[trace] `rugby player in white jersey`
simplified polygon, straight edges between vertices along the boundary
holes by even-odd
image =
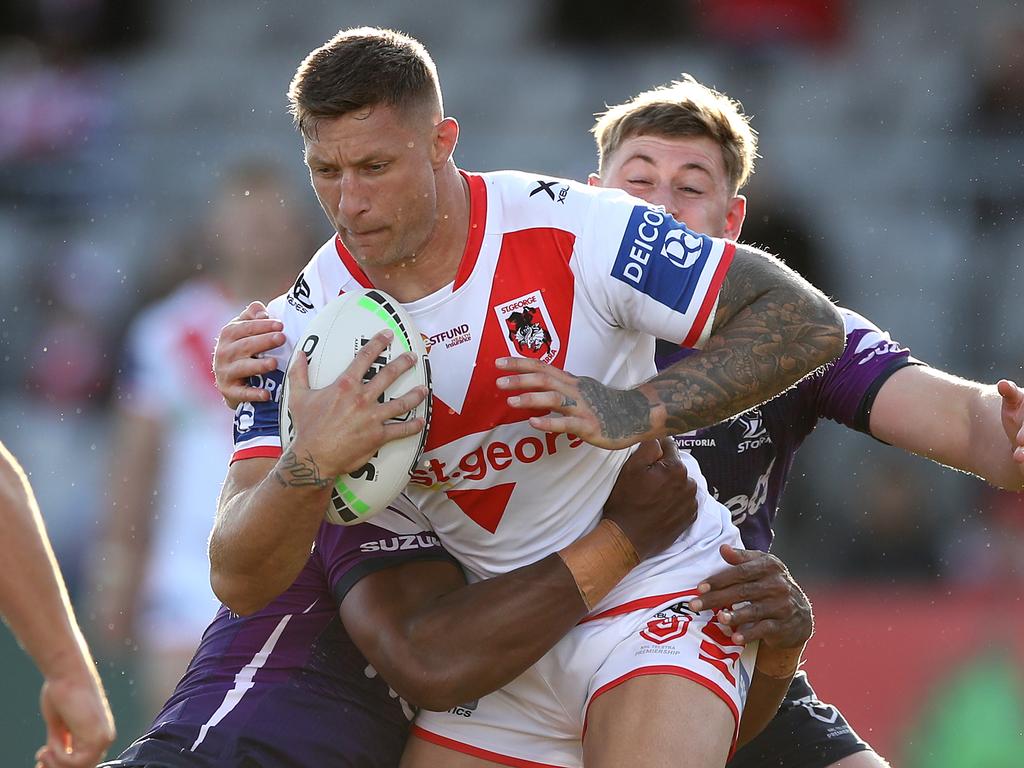
[[[708,607],[728,607],[742,594],[752,605],[732,612],[728,622],[745,634],[758,637],[769,627],[782,637],[808,605],[779,559],[752,550],[769,548],[772,523],[794,452],[820,416],[830,418],[947,465],[977,474],[997,486],[1019,490],[1024,484],[1024,393],[1008,380],[991,387],[950,376],[911,359],[907,350],[855,313],[845,312],[848,336],[847,350],[816,386],[806,382],[760,409],[768,441],[738,458],[729,422],[678,440],[695,451],[708,481],[728,499],[748,551],[730,554],[731,562],[745,562],[707,579],[716,590],[702,597]],[[591,175],[591,183],[620,187],[665,209],[701,232],[738,238],[748,202],[738,193],[754,168],[755,137],[737,103],[687,77],[682,82],[646,92],[607,111],[594,128],[600,155],[600,174]],[[833,765],[873,767],[883,762],[857,735],[834,706],[820,702],[802,675],[794,685],[778,717],[730,762],[730,768],[748,768],[768,759],[785,760],[816,768]],[[251,358],[281,343],[280,322],[268,319],[264,306],[254,304],[222,332],[216,363],[219,387],[230,403],[269,398],[268,392],[248,385],[248,376],[265,372],[274,361]],[[694,448],[704,438],[713,438],[714,448]]]
[[[321,248],[296,284],[302,291],[271,306],[285,316],[286,345],[274,353],[280,370],[311,315],[340,291],[373,284],[405,302],[419,328],[430,337],[468,323],[465,344],[435,350],[434,416],[423,463],[409,492],[472,581],[504,572],[558,550],[594,525],[624,452],[640,440],[708,425],[770,397],[838,354],[842,345],[842,321],[828,300],[779,263],[752,249],[699,235],[622,193],[593,192],[571,182],[518,174],[465,174],[451,160],[459,128],[443,115],[434,66],[418,42],[384,30],[344,31],[306,58],[290,92],[315,190],[339,237]],[[682,602],[718,559],[719,544],[740,542],[723,509],[698,484],[701,512],[693,528],[666,553],[642,563],[540,662],[507,688],[485,697],[463,723],[427,718],[405,759],[408,765],[472,765],[486,758],[507,764],[572,765],[655,765],[685,753],[691,765],[723,765],[734,737],[750,672],[710,611],[696,615]],[[237,444],[210,543],[213,585],[226,604],[241,612],[256,610],[288,586],[307,561],[333,478],[362,466],[373,440],[410,434],[422,423],[384,424],[379,420],[410,409],[425,393],[418,389],[384,409],[353,408],[340,396],[353,382],[314,392],[304,388],[301,355],[293,379],[294,443],[282,456],[273,426]],[[495,382],[514,367],[507,355],[525,355],[584,373],[556,405],[574,418],[574,435],[561,436],[533,428],[551,406],[541,393],[533,416],[513,409]],[[654,336],[705,349],[651,379]],[[359,421],[366,441],[334,444],[335,423]]]

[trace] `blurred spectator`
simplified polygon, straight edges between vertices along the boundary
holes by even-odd
[[[212,207],[204,254],[200,257],[201,275],[185,282],[170,295],[141,312],[128,331],[126,362],[116,393],[117,423],[112,441],[110,508],[100,549],[91,560],[95,613],[101,646],[110,654],[138,648],[148,717],[156,712],[185,668],[218,604],[210,588],[206,544],[231,448],[231,414],[214,387],[211,368],[213,344],[219,329],[252,299],[267,301],[285,290],[311,251],[302,216],[291,202],[295,197],[274,168],[255,163],[237,167],[227,173]]]
[[[151,27],[153,3],[148,0],[21,0],[16,3],[0,4],[0,36],[20,37],[67,50],[111,53],[142,42],[149,34]]]
[[[143,40],[149,30],[150,2],[126,0],[30,0],[0,5],[0,100],[5,106],[0,112],[0,195],[44,208],[52,216],[54,202],[69,208],[82,199],[96,199],[117,175],[88,173],[84,169],[113,143],[102,139],[118,122],[111,54]]]

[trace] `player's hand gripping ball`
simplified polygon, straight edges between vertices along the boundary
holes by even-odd
[[[367,382],[396,356],[408,351],[415,353],[416,361],[412,368],[399,376],[383,393],[381,402],[399,397],[414,387],[424,385],[428,393],[423,402],[396,420],[403,421],[422,416],[425,426],[419,433],[383,444],[369,462],[353,473],[336,478],[330,504],[325,516],[328,522],[344,525],[359,524],[382,510],[404,489],[421,453],[429,429],[431,379],[427,351],[421,335],[415,328],[407,311],[389,295],[376,289],[365,289],[345,293],[325,306],[312,321],[296,345],[289,368],[299,353],[307,355],[310,389],[320,389],[333,383],[352,362],[357,352],[378,332],[390,329],[394,339],[363,377]],[[286,451],[294,436],[286,378],[280,401],[280,419],[283,447]]]

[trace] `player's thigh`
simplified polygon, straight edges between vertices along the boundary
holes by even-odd
[[[501,764],[493,762],[456,751],[444,747],[411,735],[407,742],[400,764],[400,768],[504,768]]]
[[[733,714],[721,698],[706,687],[682,676],[665,674],[635,676],[594,699],[587,713],[587,727],[583,747],[585,768],[679,768],[681,756],[686,755],[686,766],[694,768],[721,768],[726,763],[736,726]]]
[[[832,764],[829,768],[891,768],[890,764],[875,752],[871,751],[862,751],[843,758]]]

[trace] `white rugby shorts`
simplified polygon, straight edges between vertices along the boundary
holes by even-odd
[[[594,699],[633,677],[654,674],[678,675],[700,684],[722,699],[735,717],[734,743],[756,655],[756,642],[745,647],[733,644],[710,610],[696,613],[688,609],[688,601],[697,595],[696,583],[710,575],[712,571],[702,573],[689,589],[673,594],[641,598],[585,619],[529,670],[505,687],[482,698],[444,712],[419,711],[412,735],[450,749],[516,768],[580,768],[582,764],[582,739],[587,727],[587,712]]]

